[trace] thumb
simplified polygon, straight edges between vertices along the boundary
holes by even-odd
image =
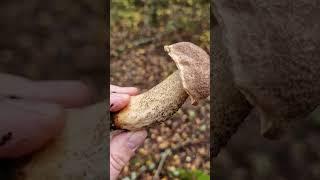
[[[140,131],[130,132],[123,133],[114,137],[111,139],[110,148],[110,179],[113,180],[117,179],[117,178],[120,173],[122,169],[129,161],[134,154],[136,149],[142,144],[147,136],[147,132],[144,130]]]

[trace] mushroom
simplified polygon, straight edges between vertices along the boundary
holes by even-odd
[[[130,102],[126,108],[115,114],[113,119],[116,127],[118,128],[130,130],[137,130],[147,126],[149,126],[156,122],[161,122],[168,119],[179,109],[190,95],[192,105],[197,105],[200,100],[206,98],[209,94],[210,63],[208,54],[204,50],[192,43],[188,42],[181,42],[167,46],[164,46],[164,49],[177,65],[178,69],[163,81],[148,91],[136,96],[132,96]]]
[[[54,138],[51,143],[42,148],[31,156],[22,161],[19,161],[12,174],[16,180],[37,180],[41,179],[52,180],[61,179],[59,180],[74,179],[108,179],[106,172],[106,154],[107,150],[106,141],[108,137],[108,125],[105,119],[105,111],[106,103],[102,102],[80,109],[68,109],[66,112],[66,123],[60,135]]]
[[[291,1],[281,1],[282,5],[277,6],[275,1],[265,1],[263,6],[249,0],[233,1],[215,0],[212,9],[214,13],[211,26],[212,32],[211,45],[212,49],[211,54],[215,61],[212,71],[212,81],[216,84],[211,88],[214,107],[210,130],[212,139],[210,157],[214,158],[236,132],[244,121],[250,119],[260,120],[260,132],[263,137],[273,140],[281,138],[293,122],[305,120],[320,104],[320,37],[319,33],[320,29],[317,12],[305,13],[304,9],[313,8],[313,3],[304,2],[303,7],[291,12],[289,5]],[[300,19],[308,19],[308,23],[301,21],[292,21],[293,17]],[[275,15],[270,19],[270,14]],[[291,14],[289,17],[283,14]]]

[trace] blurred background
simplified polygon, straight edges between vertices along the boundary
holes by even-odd
[[[95,102],[105,100],[106,96],[106,76],[107,68],[106,64],[107,60],[106,47],[106,32],[107,28],[105,12],[106,0],[79,0],[75,1],[71,0],[55,0],[51,1],[35,0],[22,1],[18,0],[1,0],[0,5],[0,73],[8,73],[36,80],[82,80],[96,91]],[[15,173],[16,162],[0,160],[0,179],[5,180],[12,176],[19,175]],[[0,84],[1,88],[7,84]]]
[[[209,53],[210,45],[210,36],[209,0],[113,0],[111,3],[111,12],[110,47],[111,53],[110,76],[111,84],[123,86],[134,86],[139,88],[143,92],[151,88],[163,80],[177,69],[175,64],[163,49],[163,45],[168,45],[182,41],[187,41],[192,42],[200,46]],[[197,106],[191,106],[189,99],[178,112],[169,120],[148,130],[149,135],[143,146],[137,150],[137,154],[132,160],[129,165],[125,167],[121,175],[121,179],[125,180],[136,179],[151,179],[159,171],[161,179],[191,179],[195,177],[198,179],[209,179],[208,175],[210,170],[209,151],[209,140],[210,110],[209,97]],[[165,165],[157,171],[161,158]]]
[[[0,24],[1,28],[0,33],[0,72],[10,73],[37,80],[56,79],[79,79],[84,81],[91,85],[97,92],[97,99],[102,100],[105,96],[106,87],[104,83],[106,80],[106,48],[104,48],[107,40],[105,36],[107,27],[105,17],[105,0],[99,0],[92,1],[88,0],[81,0],[77,1],[69,0],[55,0],[51,1],[33,0],[28,1],[10,0],[2,0],[0,3]]]
[[[256,114],[251,114],[240,127],[235,135],[230,140],[227,145],[213,161],[212,174],[211,178],[215,180],[301,180],[320,180],[320,110],[318,107],[305,121],[301,121],[294,123],[290,130],[281,140],[273,141],[263,138],[260,134],[260,121]],[[215,28],[216,23],[212,22],[211,25],[211,29]],[[214,14],[213,8],[210,13]],[[220,93],[224,92],[216,92]]]
[[[97,90],[97,101],[105,98],[106,84],[106,46],[104,50],[106,39],[105,0],[92,1],[88,0],[56,0],[52,1],[34,0],[25,1],[15,0],[1,0],[0,5],[0,72],[10,73],[33,79],[81,79]],[[111,49],[110,79],[112,84],[126,86],[135,86],[144,91],[151,88],[176,70],[176,66],[163,50],[163,46],[181,41],[190,41],[202,47],[209,53],[210,47],[209,0],[112,0],[111,5],[111,19],[110,39]],[[247,180],[252,179],[267,180],[271,179],[276,180],[320,180],[320,123],[320,110],[316,110],[305,122],[298,122],[282,141],[269,141],[259,135],[260,123],[254,116],[247,119],[236,134],[214,162],[212,179],[223,180]],[[157,170],[160,160],[164,159],[164,166],[160,172],[162,179],[181,179],[195,175],[205,180],[210,169],[209,156],[209,98],[194,108],[188,100],[179,111],[169,121],[149,130],[149,136],[144,145],[138,150],[138,154],[124,170],[121,179],[151,179]],[[2,167],[0,162],[0,170],[10,171]]]
[[[276,141],[267,140],[260,135],[260,121],[255,114],[249,116],[241,126],[237,133],[236,133],[214,161],[213,174],[212,178],[219,180],[247,180],[251,179],[258,180],[316,180],[320,179],[320,110],[316,110],[309,118],[304,121],[297,122],[285,136],[283,139]]]

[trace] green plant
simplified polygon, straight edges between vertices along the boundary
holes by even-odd
[[[200,170],[191,170],[181,169],[177,169],[174,174],[174,175],[180,179],[185,180],[210,180],[210,176],[205,172]]]

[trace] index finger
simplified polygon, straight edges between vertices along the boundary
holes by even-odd
[[[110,93],[128,94],[129,95],[133,96],[138,94],[139,92],[138,88],[132,87],[123,87],[112,85],[110,85]]]
[[[16,98],[29,99],[56,103],[68,108],[73,107],[83,106],[91,103],[93,95],[88,86],[80,81],[70,80],[65,80],[57,81],[59,80],[39,81],[35,81],[27,79],[22,77],[6,74],[0,73],[0,82],[3,86],[0,90],[0,96],[10,98]]]

